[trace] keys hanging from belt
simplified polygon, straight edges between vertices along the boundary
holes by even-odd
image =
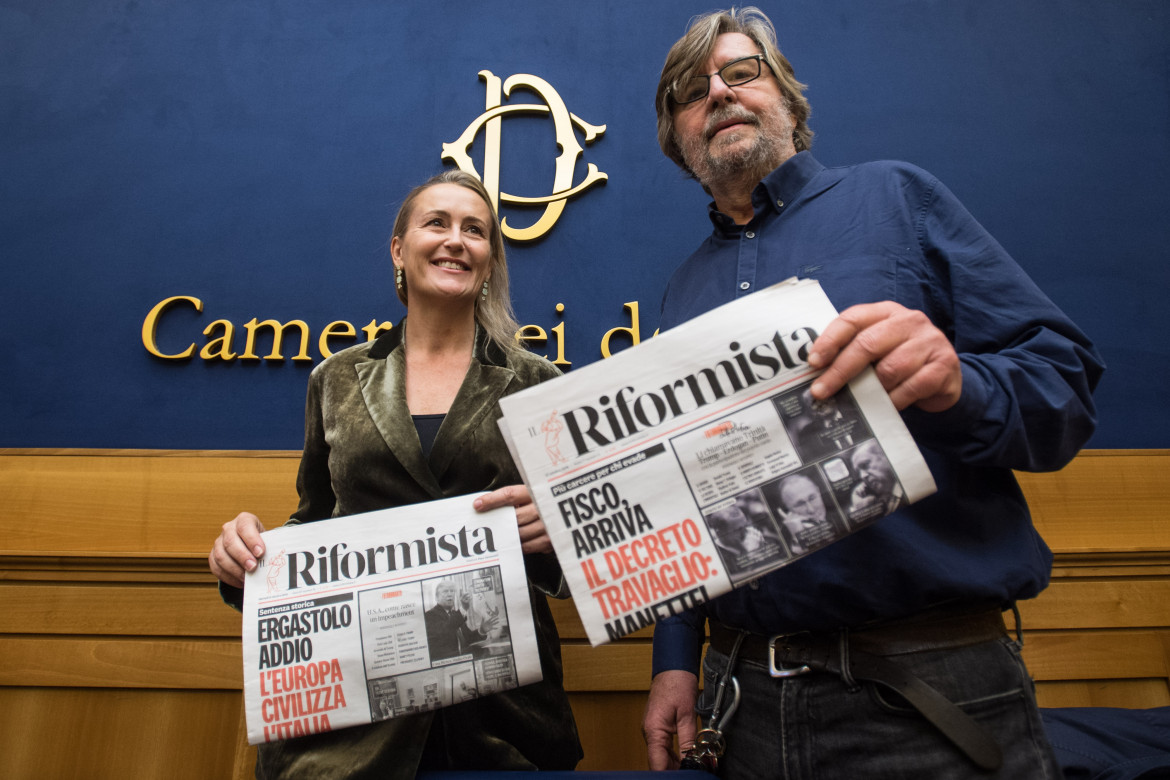
[[[693,769],[704,770],[712,774],[718,774],[719,760],[725,752],[726,744],[723,730],[738,707],[740,700],[740,687],[737,679],[728,672],[721,678],[716,698],[707,727],[699,730],[694,747],[686,752],[680,764],[680,769]],[[733,689],[732,700],[725,713],[720,714],[722,700],[729,678]]]

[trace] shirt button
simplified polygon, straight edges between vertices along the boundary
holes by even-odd
[[[759,590],[760,586],[758,579],[754,579],[749,582],[749,587],[753,590]]]
[[[786,205],[785,204],[783,200],[778,199],[776,203],[778,208],[782,208]]]
[[[752,231],[747,231],[745,234],[746,238],[751,239],[755,238],[755,233]]]
[[[750,288],[750,283],[746,281],[742,282],[739,284],[741,290],[746,290]]]

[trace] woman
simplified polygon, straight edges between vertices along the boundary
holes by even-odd
[[[259,746],[257,778],[368,778],[413,777],[418,769],[573,769],[582,755],[575,725],[562,685],[559,640],[545,596],[566,597],[567,592],[546,531],[497,428],[498,398],[558,375],[553,365],[520,349],[513,336],[518,327],[511,313],[503,239],[488,193],[477,179],[460,171],[446,171],[410,192],[397,215],[390,246],[398,296],[408,308],[408,317],[377,340],[341,351],[314,368],[308,388],[305,445],[297,480],[300,503],[289,523],[301,523],[489,490],[473,502],[479,511],[506,505],[516,506],[544,680],[539,683],[430,712]],[[209,556],[210,568],[220,580],[225,600],[239,607],[244,575],[263,553],[261,522],[246,512],[225,525]]]

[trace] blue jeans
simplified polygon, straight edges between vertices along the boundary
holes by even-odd
[[[982,771],[899,695],[874,683],[846,681],[839,675],[816,671],[785,679],[772,678],[764,665],[739,659],[733,673],[742,688],[739,706],[724,727],[727,747],[718,772],[724,780],[779,778],[786,780],[962,780],[1059,780],[1061,773],[1046,738],[1034,698],[1033,684],[1020,657],[1018,642],[1006,637],[965,647],[886,656],[940,692],[990,732],[1003,750],[1004,762],[998,773]],[[704,689],[697,708],[705,717],[714,703],[716,682],[726,671],[728,658],[710,648],[704,660]],[[730,699],[730,686],[722,704],[725,712]]]

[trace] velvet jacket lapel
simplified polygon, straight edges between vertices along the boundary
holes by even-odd
[[[370,359],[355,365],[365,404],[375,425],[390,451],[412,478],[435,499],[442,498],[441,480],[456,454],[469,444],[468,438],[482,423],[486,415],[494,414],[498,401],[516,374],[506,364],[505,356],[488,340],[484,331],[477,327],[473,357],[459,390],[439,430],[428,461],[424,459],[420,442],[405,398],[405,359],[404,344],[406,319],[396,327],[379,337],[369,354]]]

